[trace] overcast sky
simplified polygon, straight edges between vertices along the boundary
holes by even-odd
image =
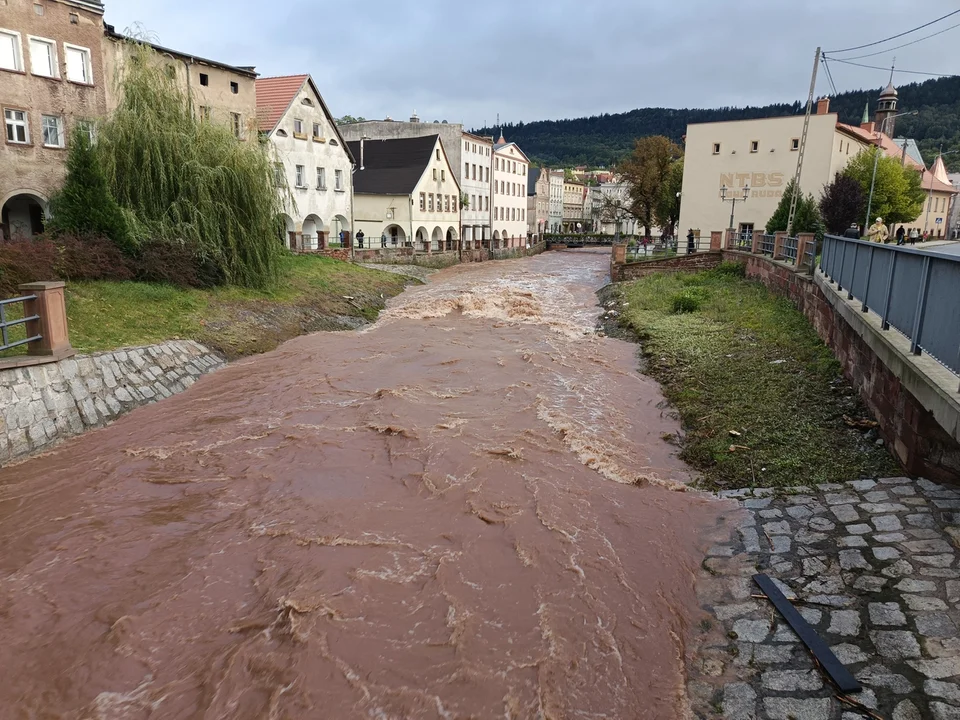
[[[651,106],[678,107],[738,106],[806,98],[816,45],[827,51],[865,44],[923,24],[957,8],[956,2],[903,0],[745,0],[721,2],[714,0],[492,0],[480,4],[430,0],[354,0],[319,2],[315,0],[106,0],[106,20],[120,31],[138,24],[160,45],[235,65],[255,65],[262,76],[311,73],[334,114],[405,120],[414,109],[424,120],[444,119],[473,127],[494,124],[498,111],[504,122],[579,117]],[[923,42],[856,62],[888,67],[894,54],[903,70],[950,73],[960,71],[956,50],[960,27]],[[888,73],[833,63],[833,76],[839,90],[885,85]],[[920,38],[960,22],[960,14],[884,46],[880,50]],[[830,91],[822,71],[816,87],[819,95]],[[877,51],[870,48],[836,57],[853,57]],[[900,74],[897,84],[925,78]]]

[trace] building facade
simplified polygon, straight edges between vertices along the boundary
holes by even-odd
[[[492,237],[491,220],[491,168],[493,156],[493,138],[483,137],[464,132],[462,136],[462,155],[457,168],[460,172],[458,178],[462,193],[461,210],[461,236],[465,247],[488,247]]]
[[[459,201],[461,190],[439,135],[385,140],[361,140],[348,143],[348,147],[359,163],[354,178],[354,227],[359,242],[360,232],[364,234],[364,247],[389,248],[412,247],[416,252],[427,253],[458,249],[460,220]]]
[[[359,159],[353,157],[318,89],[309,74],[258,79],[256,83],[257,105],[260,132],[264,134],[274,149],[284,205],[285,245],[291,249],[309,251],[327,247],[331,244],[340,244],[352,235],[352,212],[353,166]]]
[[[562,231],[563,227],[563,198],[564,174],[562,170],[549,170],[549,193],[548,216],[549,232],[554,233],[558,233]]]
[[[5,141],[0,147],[0,235],[6,239],[30,237],[43,231],[51,196],[61,186],[66,174],[65,164],[71,133],[78,128],[93,137],[95,120],[105,114],[106,96],[102,42],[104,32],[102,3],[97,0],[7,0],[0,8],[0,107],[3,113]]]
[[[527,221],[527,229],[528,235],[533,237],[537,242],[541,239],[543,234],[549,231],[549,214],[550,191],[549,170],[545,168],[530,168],[528,176]]]
[[[529,160],[515,143],[507,142],[502,135],[494,148],[494,160],[492,173],[493,187],[492,208],[493,244],[494,248],[505,248],[524,247],[527,242],[527,192],[529,168]]]
[[[256,72],[254,67],[237,67],[126,37],[116,32],[112,26],[106,24],[103,40],[103,52],[106,80],[106,112],[114,111],[120,102],[119,81],[125,66],[137,53],[148,50],[154,62],[163,63],[180,88],[184,91],[197,118],[206,122],[213,122],[227,126],[241,139],[257,138],[257,119]]]
[[[584,214],[584,200],[586,196],[587,186],[577,181],[569,180],[563,180],[563,225],[565,230],[571,232],[579,232],[585,229],[586,221]]]
[[[489,247],[492,236],[493,199],[492,184],[493,138],[477,136],[464,130],[462,124],[442,122],[424,122],[414,113],[408,121],[397,121],[390,119],[352,123],[340,125],[340,130],[347,142],[356,142],[362,139],[375,140],[405,139],[422,137],[439,136],[452,168],[454,177],[467,199],[461,214],[462,225],[458,232],[464,243],[476,247]]]

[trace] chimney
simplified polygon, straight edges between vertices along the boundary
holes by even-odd
[[[825,115],[829,113],[830,98],[826,96],[818,100],[817,104],[816,115]]]
[[[860,128],[870,133],[875,132],[876,126],[875,121],[868,121],[870,122],[861,123]]]

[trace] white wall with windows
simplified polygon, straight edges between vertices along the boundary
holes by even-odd
[[[490,223],[491,213],[491,168],[493,157],[493,143],[491,139],[478,136],[463,132],[463,142],[461,156],[461,181],[462,193],[466,196],[467,204],[462,210],[462,235],[465,247],[484,247],[492,236]]]
[[[495,147],[492,172],[493,192],[491,203],[493,210],[492,220],[494,247],[523,247],[527,241],[527,197],[529,161],[516,144],[506,143]]]
[[[285,212],[294,221],[297,244],[304,250],[314,250],[319,248],[319,233],[324,233],[328,244],[339,242],[340,231],[351,232],[352,224],[351,173],[352,163],[346,147],[340,143],[332,118],[327,116],[320,97],[311,80],[307,79],[269,137],[293,203],[285,196]],[[290,247],[291,239],[288,233],[285,242]]]

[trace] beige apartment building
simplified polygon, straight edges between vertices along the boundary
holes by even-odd
[[[583,230],[586,226],[584,203],[587,193],[587,186],[583,183],[574,181],[564,180],[563,185],[563,225],[565,230],[573,232]]]
[[[103,36],[103,54],[106,82],[106,110],[111,113],[119,104],[118,81],[125,65],[143,44],[154,51],[157,61],[165,63],[187,95],[198,119],[228,125],[240,139],[257,138],[257,99],[256,84],[257,74],[254,67],[237,67],[152,44],[130,39],[116,32],[112,26],[106,24]]]
[[[0,146],[0,233],[6,239],[32,236],[43,231],[51,194],[63,183],[69,136],[78,126],[93,134],[92,121],[105,113],[105,83],[101,45],[103,34],[103,6],[99,0],[7,0],[0,4],[0,101],[4,122],[4,141]]]
[[[711,231],[727,229],[731,227],[740,232],[763,229],[782,198],[787,185],[796,173],[804,116],[799,115],[749,120],[693,124],[688,126],[685,141],[685,158],[678,234],[685,235],[691,228],[705,236]],[[811,116],[801,181],[801,192],[819,198],[823,189],[859,152],[873,145],[921,173],[922,184],[929,196],[920,217],[903,226],[929,230],[935,236],[938,228],[946,232],[946,217],[955,190],[946,179],[945,170],[935,167],[929,171],[886,134],[878,131],[882,121],[896,113],[896,90],[890,85],[880,95],[875,121],[868,121],[866,115],[860,127],[839,123],[837,114],[829,112],[829,98],[818,100],[815,114]],[[726,201],[722,197],[722,188],[726,188]]]

